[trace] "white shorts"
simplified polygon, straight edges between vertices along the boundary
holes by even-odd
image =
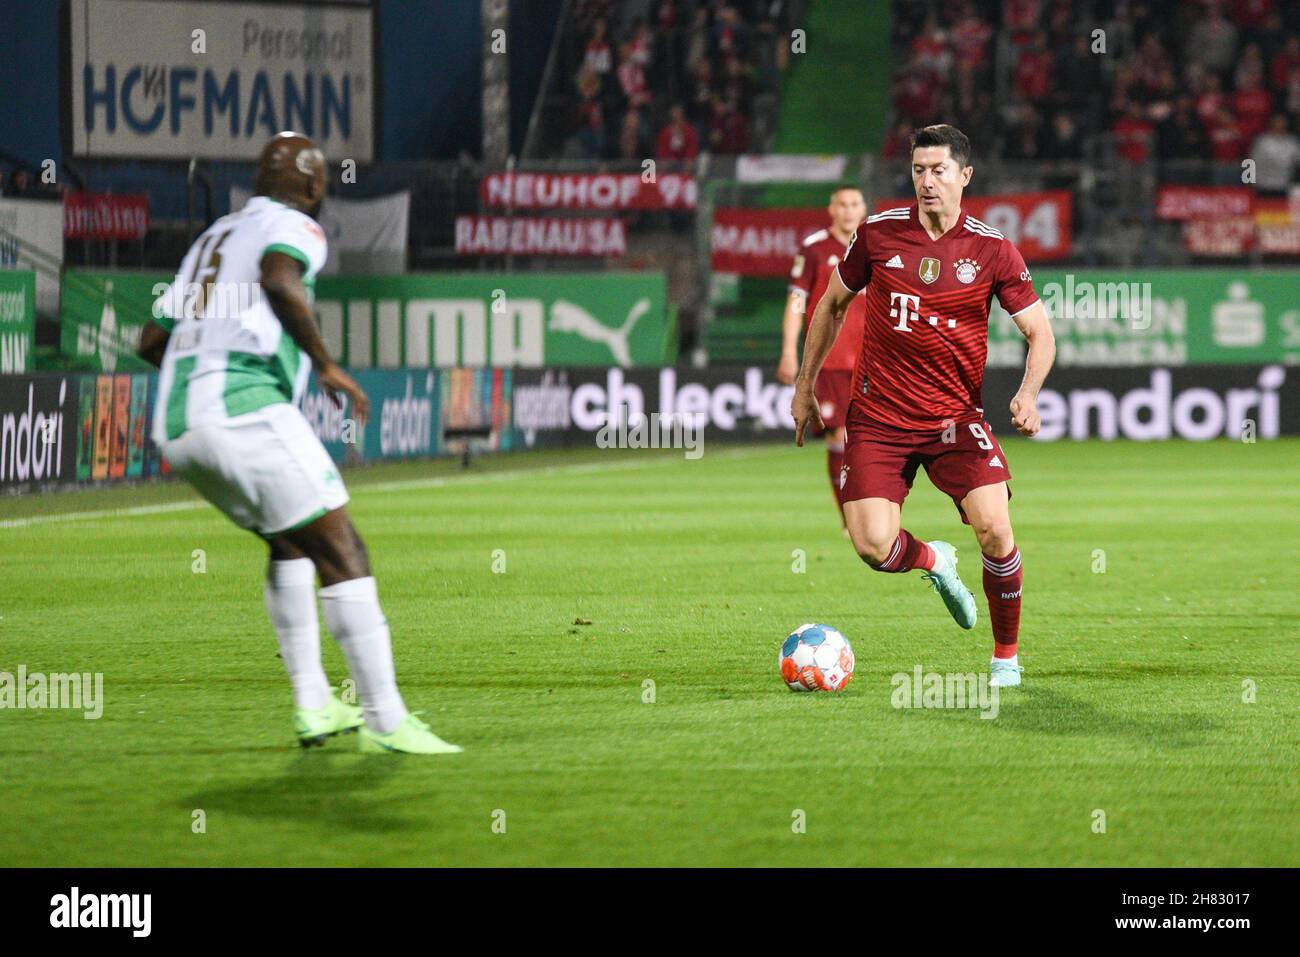
[[[279,402],[222,423],[192,428],[176,439],[165,442],[161,450],[171,468],[241,528],[251,529],[267,537],[296,529],[347,503],[349,498],[337,468],[297,406]]]

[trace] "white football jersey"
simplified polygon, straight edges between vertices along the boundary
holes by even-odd
[[[268,252],[283,252],[304,264],[303,282],[313,296],[316,275],[326,262],[327,242],[321,226],[309,216],[266,196],[253,196],[242,209],[216,220],[190,247],[173,282],[154,305],[154,321],[171,333],[162,363],[152,432],[155,443],[177,438],[192,427],[223,422],[272,404],[299,401],[310,371],[310,363],[284,329],[261,294],[261,258]]]

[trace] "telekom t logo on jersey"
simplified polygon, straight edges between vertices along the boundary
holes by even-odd
[[[897,319],[897,323],[893,328],[899,331],[907,332],[911,331],[908,321],[920,322],[921,318],[919,310],[921,298],[917,295],[895,292],[891,292],[889,317]],[[939,316],[931,315],[926,321],[933,326],[937,326],[940,320]],[[955,328],[956,323],[955,319],[946,319],[947,328]]]

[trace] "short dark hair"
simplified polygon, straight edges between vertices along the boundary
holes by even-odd
[[[913,131],[910,138],[910,153],[919,147],[949,146],[952,157],[961,168],[968,166],[972,152],[970,141],[964,133],[950,124],[935,124]]]
[[[829,196],[832,201],[839,193],[847,190],[851,190],[863,193],[862,188],[855,183],[844,182],[837,185]]]

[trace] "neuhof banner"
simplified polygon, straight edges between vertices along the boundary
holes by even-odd
[[[481,182],[481,197],[485,207],[497,209],[573,209],[615,211],[632,210],[695,209],[697,200],[697,185],[693,176],[674,174],[652,176],[636,173],[558,173],[498,172],[485,175]]]
[[[1121,272],[1086,270],[1071,272],[1033,269],[1033,282],[1049,313],[1057,341],[1057,366],[1188,365],[1248,363],[1300,363],[1300,304],[1295,296],[1300,274],[1294,271],[1188,270]],[[989,362],[990,366],[1023,365],[1024,341],[1015,325],[994,298],[990,315]]]
[[[75,0],[69,3],[68,57],[70,64],[69,122],[74,155],[99,157],[254,159],[268,136],[291,128],[312,137],[328,156],[370,162],[374,155],[375,97],[373,14],[371,6],[314,3],[156,2],[149,0]]]
[[[1028,263],[1057,260],[1069,256],[1072,243],[1072,197],[1068,190],[1030,193],[963,197],[962,207],[967,213],[999,231],[1016,246]],[[874,212],[915,204],[915,197],[877,200]]]
[[[788,276],[802,240],[817,230],[827,228],[828,218],[825,209],[809,208],[779,208],[767,209],[717,208],[715,212],[711,234],[711,264],[714,272],[756,276]]]
[[[30,271],[0,270],[0,374],[24,373],[33,368],[34,328],[35,275]]]
[[[662,363],[667,342],[666,295],[663,274],[602,272],[598,273],[421,274],[387,277],[323,277],[317,285],[316,309],[324,337],[342,363],[357,367],[537,367],[547,365],[641,365]]]

